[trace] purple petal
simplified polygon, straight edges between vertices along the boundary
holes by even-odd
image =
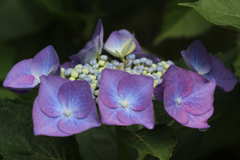
[[[131,108],[122,109],[117,112],[117,116],[119,120],[127,125],[138,124],[140,124],[144,126],[149,129],[153,129],[154,127],[154,116],[153,105],[152,100],[150,104],[145,110],[141,111],[137,111],[131,110]]]
[[[177,97],[175,95],[175,88],[172,82],[168,82],[165,86],[164,91],[164,107],[167,112],[171,117],[177,121],[182,124],[184,124],[188,122],[188,115],[184,108],[183,109],[182,105],[177,105],[176,100]]]
[[[137,59],[141,59],[139,58],[146,57],[148,59],[150,59],[154,62],[152,63],[156,63],[160,62],[160,59],[156,56],[152,54],[145,53],[139,52],[135,52],[131,54],[135,54],[136,58]]]
[[[71,68],[72,68],[72,66],[71,62],[66,62],[62,64],[61,67],[62,68],[66,69]]]
[[[4,87],[14,90],[26,91],[31,89],[35,87],[38,83],[38,79],[37,81],[34,76],[30,75],[24,75],[20,77],[19,77],[7,85],[4,86]]]
[[[157,100],[162,101],[163,101],[163,96],[165,84],[166,83],[162,84],[164,83],[157,85],[154,89],[154,96]]]
[[[110,108],[117,108],[122,100],[118,93],[117,86],[118,88],[118,83],[125,77],[130,75],[130,74],[124,71],[109,69],[104,69],[101,74],[101,78],[99,90],[99,97],[106,106]]]
[[[206,113],[202,115],[198,116],[189,114],[189,122],[183,125],[185,126],[193,128],[203,129],[208,128],[210,127],[207,122],[207,121],[212,115],[214,111],[214,107],[210,107],[212,108]]]
[[[119,82],[118,87],[118,91],[119,95],[122,99],[123,100],[128,102],[129,106],[130,107],[134,110],[136,111],[140,111],[146,109],[152,101],[153,89],[153,84],[154,80],[152,77],[141,75],[130,75],[125,77]]]
[[[116,50],[121,51],[123,48],[125,44],[128,40],[132,39],[133,35],[129,32],[128,31],[123,29],[124,30],[116,31],[112,32],[108,39],[107,40],[104,45],[104,48],[110,51],[116,52],[114,51]]]
[[[201,42],[200,40],[196,40],[188,47],[187,51],[181,51],[183,58],[188,66],[192,71],[196,71],[201,74],[205,74],[209,72],[211,68],[211,61],[209,56],[205,48]]]
[[[90,112],[92,108],[96,107],[94,100],[92,96],[91,90],[90,86],[88,82],[83,80],[81,81],[72,81],[64,83],[60,88],[58,93],[58,97],[63,106],[68,109],[71,110],[76,118],[85,118]]]
[[[94,33],[92,39],[93,41],[98,35],[100,38],[100,40],[103,45],[103,27],[102,22],[99,18],[98,23],[97,25]]]
[[[33,106],[32,117],[33,117],[34,133],[36,135],[42,135],[51,136],[60,137],[69,136],[72,134],[67,134],[62,132],[62,131],[58,129],[57,125],[59,121],[62,117],[61,116],[59,117],[53,118],[46,115],[40,110],[38,103],[38,97],[37,97],[34,102]]]
[[[68,118],[66,117],[60,120],[58,124],[58,128],[62,131],[68,134],[74,134],[82,132],[94,127],[99,127],[101,124],[101,122],[99,121],[96,109],[96,106],[94,109],[93,107],[91,112],[86,118],[82,119],[77,119],[76,117],[72,116],[68,117]]]
[[[48,46],[39,52],[33,59],[30,65],[30,70],[32,75],[36,77],[40,77],[42,75],[49,75],[50,71],[51,73],[52,71],[53,66],[54,68],[58,69],[59,64],[60,66],[58,56],[56,52],[52,46]]]
[[[58,98],[58,93],[61,86],[65,83],[71,81],[60,77],[52,76],[42,76],[40,77],[41,83],[38,96],[38,101],[40,109],[48,116],[52,117],[56,117],[62,115],[64,111],[64,108]]]
[[[131,53],[136,54],[138,53],[143,51],[142,50],[140,45],[136,39],[134,37],[134,42],[136,46],[135,50]],[[154,61],[154,63],[155,63],[155,62]]]
[[[112,32],[108,39],[107,40],[104,45],[104,49],[108,52],[114,55],[118,53],[115,53],[116,50],[120,52],[121,53],[124,48],[127,42],[133,38],[133,41],[135,45],[135,49],[131,52],[133,53],[138,52],[142,52],[142,50],[139,44],[136,39],[135,39],[131,33],[126,30],[122,29],[122,30]],[[128,47],[133,46],[131,45],[133,44],[129,43],[130,46]],[[125,56],[124,54],[123,56]],[[129,51],[129,48],[128,49]]]
[[[123,126],[127,125],[119,121],[119,119],[117,117],[117,113],[119,109],[118,108],[112,109],[114,108],[110,108],[103,103],[101,99],[102,98],[98,98],[98,104],[101,115],[101,119],[102,123],[109,125],[118,125]]]
[[[77,54],[75,54],[69,57],[71,60],[71,68],[73,68],[77,65],[79,64],[83,64],[83,63],[80,56]]]
[[[176,89],[176,95],[177,95],[182,98],[188,96],[192,91],[194,85],[193,80],[188,71],[186,71],[174,65],[171,65],[167,70],[163,76],[163,79],[162,84],[156,86],[155,90],[154,91],[154,95],[158,100],[163,101],[163,90],[165,86],[166,83],[170,81],[174,84],[174,86]]]
[[[213,104],[214,98],[214,93],[216,85],[216,83],[214,79],[211,79],[208,83],[204,84],[195,84],[191,94],[187,97],[183,98],[182,103],[185,109],[190,113],[194,115],[201,115],[209,111],[211,108]],[[201,76],[200,74],[199,76]]]
[[[35,83],[38,81],[34,81],[35,79],[36,78],[32,76],[30,70],[30,66],[32,59],[27,59],[29,60],[24,60],[20,62],[13,66],[13,67],[8,74],[3,83],[3,86],[6,88],[10,89],[11,91],[18,92],[28,92],[28,90],[30,90],[35,87],[38,83]]]
[[[229,70],[225,68],[224,64],[217,58],[211,55],[210,56],[212,65],[211,68],[210,72],[204,75],[205,77],[209,79],[214,78],[216,82],[217,85],[224,89],[224,91],[228,92],[234,89],[235,86],[238,81],[238,80],[234,74]]]
[[[84,64],[88,63],[88,61],[89,63],[91,59],[96,59],[98,55],[99,55],[97,49],[99,49],[95,46],[94,46],[88,50],[85,56],[84,60]]]

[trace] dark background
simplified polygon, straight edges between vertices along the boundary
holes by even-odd
[[[77,53],[80,49],[84,47],[85,43],[90,40],[95,28],[98,19],[102,19],[104,31],[104,42],[112,31],[126,29],[132,33],[134,33],[136,38],[145,51],[156,55],[162,59],[176,61],[181,58],[180,51],[186,49],[194,40],[199,39],[203,42],[209,53],[215,54],[220,52],[224,53],[237,47],[237,42],[238,33],[234,31],[217,26],[211,24],[202,18],[201,21],[195,23],[193,19],[187,19],[181,23],[181,18],[193,9],[176,5],[179,2],[190,2],[185,0],[123,0],[119,1],[113,0],[106,0],[102,1],[98,0],[4,0],[0,0],[0,81],[2,82],[13,65],[21,60],[31,58],[42,49],[49,45],[53,45],[59,56],[61,64],[68,60],[69,56]],[[236,160],[240,159],[239,151],[240,149],[240,119],[239,115],[240,111],[240,102],[239,98],[235,98],[222,115],[210,123],[211,127],[207,132],[204,132],[194,155],[197,159],[206,160],[214,159],[223,160],[227,159]],[[37,94],[38,90],[33,90],[27,95],[16,95],[0,86],[0,98],[18,98],[33,102]],[[175,36],[170,36],[165,38],[159,43],[154,43],[155,39],[161,34],[169,29],[171,33],[176,32]],[[171,28],[180,22],[179,31],[174,30],[171,32]],[[189,31],[184,31],[181,35],[177,33],[192,25]],[[209,27],[198,33],[205,26]],[[236,97],[240,97],[239,92]]]

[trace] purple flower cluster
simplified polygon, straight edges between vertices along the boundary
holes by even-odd
[[[152,99],[163,101],[166,112],[174,119],[181,124],[188,127],[201,129],[209,127],[207,121],[213,113],[213,109],[214,93],[216,84],[226,91],[232,90],[236,83],[236,77],[228,70],[223,65],[218,59],[208,54],[199,40],[190,45],[187,51],[182,51],[182,54],[187,64],[192,71],[187,71],[183,69],[176,67],[172,61],[161,61],[154,55],[143,53],[139,44],[132,34],[125,30],[115,31],[110,35],[105,44],[103,44],[103,28],[101,20],[99,20],[94,34],[92,38],[78,54],[70,56],[71,61],[60,65],[57,54],[51,45],[41,51],[32,59],[24,60],[16,64],[8,74],[3,84],[8,89],[18,93],[26,93],[30,90],[39,86],[39,93],[34,102],[33,109],[33,115],[34,131],[35,135],[60,136],[67,136],[82,132],[93,127],[97,127],[101,125],[97,112],[96,103],[98,103],[101,119],[103,124],[126,126],[134,124],[139,124],[144,126],[149,129],[154,129],[154,112]],[[101,55],[103,50],[116,58],[109,64],[107,55]],[[221,75],[217,68],[221,68]],[[120,58],[123,62],[118,62]]]

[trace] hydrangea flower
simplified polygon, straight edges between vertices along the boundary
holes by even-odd
[[[185,50],[181,51],[181,53],[185,62],[191,71],[196,72],[203,75],[204,76],[208,79],[214,78],[218,86],[222,89],[227,92],[233,90],[233,89],[237,82],[238,81],[234,74],[229,70],[225,68],[224,64],[217,58],[211,55],[209,55],[200,40],[196,40],[190,45],[186,51]]]
[[[213,107],[214,96],[214,92],[216,85],[214,78],[209,80],[203,76],[197,73],[189,71],[185,71],[185,70],[175,66],[176,65],[171,65],[166,72],[163,77],[162,83],[155,88],[154,93],[155,98],[161,101],[162,99],[164,102],[164,107],[168,114],[174,119],[181,124],[188,127],[202,129],[210,127],[207,122],[208,118],[212,116],[214,108]]]
[[[140,46],[132,34],[126,30],[122,29],[123,30],[117,31],[112,32],[108,39],[107,40],[104,45],[104,49],[109,53],[115,57],[122,58],[123,58],[127,55],[131,53],[135,50],[140,50],[141,48]]]
[[[8,89],[14,92],[19,93],[27,93],[32,89],[36,87],[37,87],[40,82],[39,76],[44,75],[54,75],[59,76],[60,74],[60,67],[58,55],[52,46],[48,46],[42,50],[32,59],[30,59],[24,60],[18,63],[11,69],[3,83],[3,86]]]
[[[111,33],[111,34],[107,40],[104,45],[104,50],[106,50],[109,54],[113,56],[112,59],[116,59],[116,57],[121,58],[121,59],[126,56],[130,54],[130,53],[135,55],[135,58],[133,59],[139,59],[143,57],[145,57],[152,60],[155,64],[156,63],[160,62],[160,59],[154,55],[145,53],[143,53],[140,45],[138,42],[130,32],[126,30],[122,29],[123,30],[116,31]],[[122,60],[118,59],[116,60],[120,61]]]
[[[149,129],[152,129],[154,126],[154,115],[152,99],[153,89],[153,83],[154,81],[152,77],[141,75],[132,75],[124,71],[109,69],[104,69],[102,72],[101,77],[98,101],[99,108],[101,113],[102,123],[110,125],[115,125],[126,126],[134,124],[140,124],[144,126]]]
[[[69,57],[71,61],[72,62],[66,62],[61,65],[61,68],[68,69],[69,68],[73,68],[77,65],[79,64],[83,64],[81,59],[79,55],[78,54],[74,54],[76,55],[73,55]]]
[[[98,23],[92,38],[91,41],[87,42],[87,43],[83,49],[79,51],[78,55],[79,55],[85,65],[87,63],[92,59],[95,59],[101,55],[103,46],[103,28],[101,20],[99,18]]]
[[[96,109],[96,105],[93,99],[89,83],[85,81],[71,81],[60,77],[50,76],[40,76],[41,83],[38,96],[35,100],[33,108],[33,112],[34,134],[36,135],[59,136],[63,137],[82,132],[91,128],[100,126],[101,124],[98,118]]]

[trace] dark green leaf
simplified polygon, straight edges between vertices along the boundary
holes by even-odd
[[[201,16],[192,9],[188,8],[184,8],[177,5],[177,3],[182,2],[184,2],[181,0],[174,0],[170,1],[167,1],[165,12],[163,19],[161,32],[160,33],[157,37],[154,42],[154,44],[158,44],[164,40],[168,38],[178,38],[183,37],[187,38],[197,36],[202,34],[208,30],[212,25],[212,24],[208,22]]]
[[[201,147],[198,150],[199,159],[206,159],[201,156],[207,155],[213,153],[217,151],[220,151],[220,156],[222,156],[221,150],[224,151],[227,147],[231,147],[232,149],[233,150],[229,150],[229,157],[224,158],[226,159],[240,159],[238,158],[232,158],[232,156],[235,157],[233,152],[235,147],[239,146],[240,138],[240,131],[239,129],[240,119],[239,115],[240,111],[239,102],[240,92],[238,92],[234,99],[231,102],[224,112],[220,115],[222,116],[218,118],[213,121],[210,122],[210,126],[211,126],[208,131],[204,133],[204,136],[201,143]],[[217,155],[219,155],[218,152]]]
[[[240,34],[238,34],[237,45],[238,46],[236,60],[235,60],[233,65],[234,65],[236,72],[235,70],[235,74],[239,79],[240,77]]]
[[[0,126],[1,124],[0,131],[0,152],[2,156],[3,156],[5,160],[11,160],[15,159],[22,160],[24,159],[29,160],[41,159],[42,160],[63,160],[70,159],[81,160],[81,158],[78,151],[78,147],[74,136],[66,137],[62,138],[54,137],[40,136],[36,136],[33,134],[32,113],[32,103],[24,102],[17,100],[13,101],[9,100],[0,100]]]
[[[162,160],[167,160],[171,157],[173,148],[176,144],[177,142],[176,138],[174,134],[169,127],[164,126],[160,125],[156,125],[154,129],[153,130],[149,130],[145,128],[140,130],[136,132],[132,132],[128,130],[123,130],[121,134],[121,136],[124,142],[128,145],[135,148],[140,151],[153,155],[161,159]]]
[[[15,53],[13,49],[5,45],[0,43],[0,51],[1,55],[0,62],[0,80],[4,80],[11,68],[13,67],[15,58]]]
[[[25,35],[38,31],[43,28],[45,27],[48,22],[48,17],[42,13],[40,13],[39,8],[30,1],[24,0],[3,0],[1,1],[0,2],[0,32],[0,39],[5,40],[7,40]]]
[[[198,2],[192,3],[180,3],[180,5],[185,6],[192,7],[195,9],[204,17],[209,21],[214,24],[226,27],[229,27],[230,29],[234,28],[234,30],[236,30],[240,31],[240,10],[239,5],[240,7],[240,1],[238,0],[199,0]]]
[[[18,97],[19,96],[15,93],[9,90],[4,88],[0,88],[0,99],[6,99],[4,98],[14,99]]]
[[[119,156],[118,155],[117,141],[115,127],[113,126],[106,125],[103,124],[99,127],[90,129],[82,133],[77,134],[76,137],[78,143],[81,154],[84,160],[98,160],[117,159],[115,158]],[[137,155],[137,150],[134,149],[130,147],[128,149],[128,155],[129,159],[136,159]]]
[[[202,139],[203,133],[197,129],[185,128],[184,129],[178,130],[175,133],[178,142],[176,146],[174,147],[173,152],[173,156],[169,159],[172,160],[191,160],[195,159],[200,143]]]

